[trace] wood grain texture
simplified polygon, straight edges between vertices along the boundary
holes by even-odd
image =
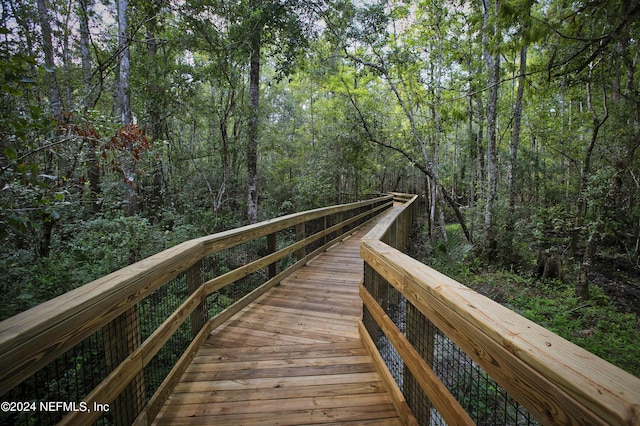
[[[392,398],[381,380],[372,358],[360,339],[358,324],[362,314],[362,303],[359,297],[359,284],[362,279],[363,263],[358,254],[360,238],[371,227],[366,227],[341,243],[332,247],[265,294],[213,331],[186,370],[154,422],[159,425],[172,424],[261,425],[348,424],[397,425],[402,424]]]

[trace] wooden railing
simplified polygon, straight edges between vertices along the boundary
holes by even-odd
[[[404,202],[403,207],[388,213],[361,242],[361,254],[365,261],[365,276],[361,291],[364,307],[363,321],[360,326],[363,339],[385,369],[388,384],[396,389],[395,400],[407,423],[438,424],[441,418],[448,424],[497,424],[632,425],[640,425],[640,379],[633,376],[402,253],[411,228],[417,197],[395,196],[396,202]]]
[[[374,199],[299,213],[185,242],[97,280],[6,320],[0,323],[0,399],[9,403],[0,414],[0,424],[93,424],[148,424],[153,420],[198,348],[211,331],[323,250],[392,205],[392,196],[382,196]]]

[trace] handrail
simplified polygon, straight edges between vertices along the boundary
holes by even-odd
[[[397,197],[393,200],[406,204],[389,212],[361,241],[361,255],[365,262],[365,281],[360,289],[365,311],[360,330],[370,341],[383,332],[388,343],[393,345],[405,368],[396,374],[401,385],[397,386],[399,407],[409,407],[422,424],[428,424],[432,411],[420,407],[417,401],[428,398],[427,407],[433,406],[448,424],[472,424],[476,421],[461,405],[469,406],[468,401],[457,401],[451,389],[456,378],[442,381],[447,360],[440,361],[436,358],[450,340],[487,374],[542,424],[603,424],[640,425],[640,379],[630,374],[408,256],[396,248],[406,242],[417,197]],[[406,385],[413,379],[422,393],[417,396]],[[399,322],[391,320],[401,315]],[[378,350],[370,344],[371,351]]]
[[[98,357],[102,380],[76,395],[85,405],[67,414],[61,423],[92,423],[103,414],[90,408],[97,404],[106,404],[121,399],[138,399],[120,413],[130,423],[137,418],[137,422],[146,423],[152,420],[186,362],[178,360],[169,375],[149,399],[143,395],[151,393],[144,379],[145,368],[170,339],[182,337],[178,331],[187,319],[191,318],[191,330],[187,348],[180,349],[187,357],[212,329],[319,253],[391,205],[392,196],[384,196],[373,199],[297,213],[188,241],[105,276],[8,319],[0,323],[0,394],[6,399],[12,390],[56,362],[71,357]],[[245,285],[232,296],[236,302],[217,313],[218,305],[209,299],[226,300],[230,284],[256,273],[267,281],[259,285]],[[141,310],[148,305],[153,307],[171,305],[151,329],[141,333]],[[234,268],[227,267],[236,261],[232,251],[244,246],[247,261]],[[81,374],[71,366],[56,382],[66,381],[69,375]],[[296,261],[291,265],[279,265],[287,259]],[[229,252],[226,257],[219,259],[214,257]],[[86,341],[91,348],[83,348]],[[205,272],[212,276],[206,280]]]

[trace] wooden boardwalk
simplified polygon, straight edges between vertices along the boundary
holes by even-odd
[[[317,424],[400,425],[401,421],[374,365],[372,358],[361,342],[357,325],[362,313],[362,303],[358,294],[358,286],[362,279],[363,263],[359,255],[359,239],[370,229],[371,224],[317,257],[220,327],[213,331],[188,368],[156,419],[155,424],[274,425],[304,425]]]

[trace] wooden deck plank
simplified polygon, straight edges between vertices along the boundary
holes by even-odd
[[[285,399],[297,397],[324,397],[344,395],[354,395],[376,393],[380,393],[385,391],[378,382],[372,381],[368,382],[339,384],[305,385],[274,388],[262,388],[252,389],[248,391],[246,389],[234,390],[227,390],[220,392],[213,391],[181,393],[172,394],[171,403],[175,405],[181,404],[212,403],[238,401],[260,400],[271,399]]]
[[[226,426],[251,425],[255,426],[292,425],[307,425],[338,424],[343,425],[347,424],[362,425],[370,424],[366,421],[376,422],[371,424],[396,425],[401,424],[396,412],[392,404],[372,405],[355,408],[345,407],[330,409],[320,409],[284,411],[277,408],[271,408],[267,417],[263,412],[255,413],[244,413],[209,416],[205,415],[195,415],[188,417],[158,418],[157,425],[207,425]]]
[[[312,386],[326,384],[343,385],[367,382],[374,382],[380,385],[378,372],[368,372],[348,375],[323,375],[273,378],[243,379],[238,379],[214,381],[188,382],[184,381],[179,383],[176,387],[174,393],[228,391],[241,390],[245,392],[249,392],[256,389],[276,389],[285,387],[308,386]]]
[[[301,398],[297,397],[291,398],[223,402],[217,403],[208,401],[203,403],[169,404],[166,413],[176,416],[221,416],[231,414],[237,416],[241,414],[264,413],[270,413],[274,411],[285,412],[292,412],[335,409],[340,408],[345,408],[355,411],[362,411],[367,410],[374,406],[378,408],[386,406],[393,406],[388,396],[382,392],[375,394],[367,394],[305,397]]]
[[[393,425],[401,424],[391,399],[381,380],[371,357],[360,340],[357,324],[362,314],[362,304],[358,291],[363,272],[363,263],[359,255],[359,241],[369,228],[366,228],[312,260],[305,266],[212,332],[187,369],[155,421],[157,425],[209,424],[224,425],[320,425],[324,424]]]

